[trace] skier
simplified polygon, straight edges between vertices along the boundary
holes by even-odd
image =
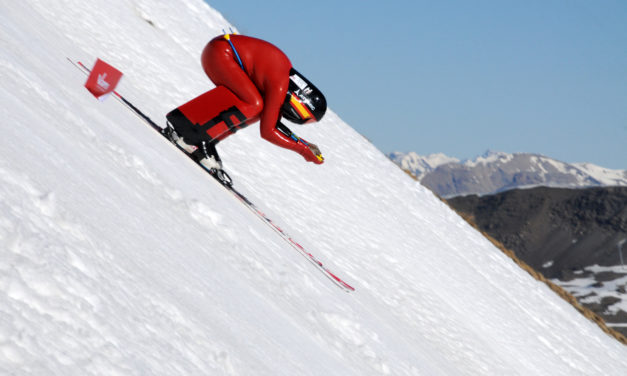
[[[282,117],[294,123],[301,124],[319,121],[326,112],[326,101],[322,93],[310,82],[293,68],[287,56],[275,46],[263,40],[241,35],[225,34],[212,39],[203,50],[201,60],[204,71],[217,87],[180,106],[166,115],[169,124],[163,131],[172,141],[176,142],[207,168],[222,171],[222,164],[215,147],[217,143],[239,130],[259,120],[261,138],[279,146],[299,153],[307,161],[322,165],[324,160],[318,147],[296,136],[281,121]]]

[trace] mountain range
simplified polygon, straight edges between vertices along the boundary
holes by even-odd
[[[524,153],[509,153],[489,151],[471,160],[460,160],[440,153],[422,156],[414,152],[395,152],[388,154],[389,158],[404,170],[412,174],[424,185],[440,196],[445,198],[473,194],[482,195],[496,193],[516,188],[525,188],[541,186],[568,188],[577,188],[601,186],[627,186],[627,170],[612,170],[589,163],[566,163],[540,154]]]

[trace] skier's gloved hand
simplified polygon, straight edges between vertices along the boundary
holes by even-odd
[[[323,158],[319,148],[315,144],[309,143],[301,139],[300,142],[302,146],[300,153],[308,162],[312,162],[316,164],[321,164],[324,162],[324,158]]]
[[[322,156],[320,149],[317,146],[317,145],[311,143],[308,145],[312,153],[317,156]]]

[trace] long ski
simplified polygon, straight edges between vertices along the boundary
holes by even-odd
[[[215,170],[210,169],[199,163],[188,153],[180,146],[169,139],[163,133],[163,128],[158,125],[129,101],[116,91],[112,92],[116,99],[137,116],[147,125],[157,132],[192,160],[213,178],[226,190],[241,203],[257,216],[261,220],[273,229],[284,240],[304,257],[337,286],[347,292],[355,291],[355,288],[347,283],[330,270],[311,253],[296,241],[271,219],[243,194],[233,187],[232,182],[228,183],[219,177]],[[69,58],[67,60],[88,76],[91,70],[79,61],[75,62]]]

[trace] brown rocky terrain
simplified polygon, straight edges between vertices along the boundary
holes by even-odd
[[[622,268],[619,250],[627,260],[627,246],[624,241],[627,237],[627,187],[602,187],[583,189],[572,189],[539,187],[534,189],[512,190],[493,195],[480,196],[474,195],[456,197],[448,200],[449,204],[461,214],[472,219],[480,230],[492,237],[514,252],[516,256],[542,274],[575,295],[582,304],[601,316],[605,321],[614,325],[617,330],[627,335],[627,266]]]

